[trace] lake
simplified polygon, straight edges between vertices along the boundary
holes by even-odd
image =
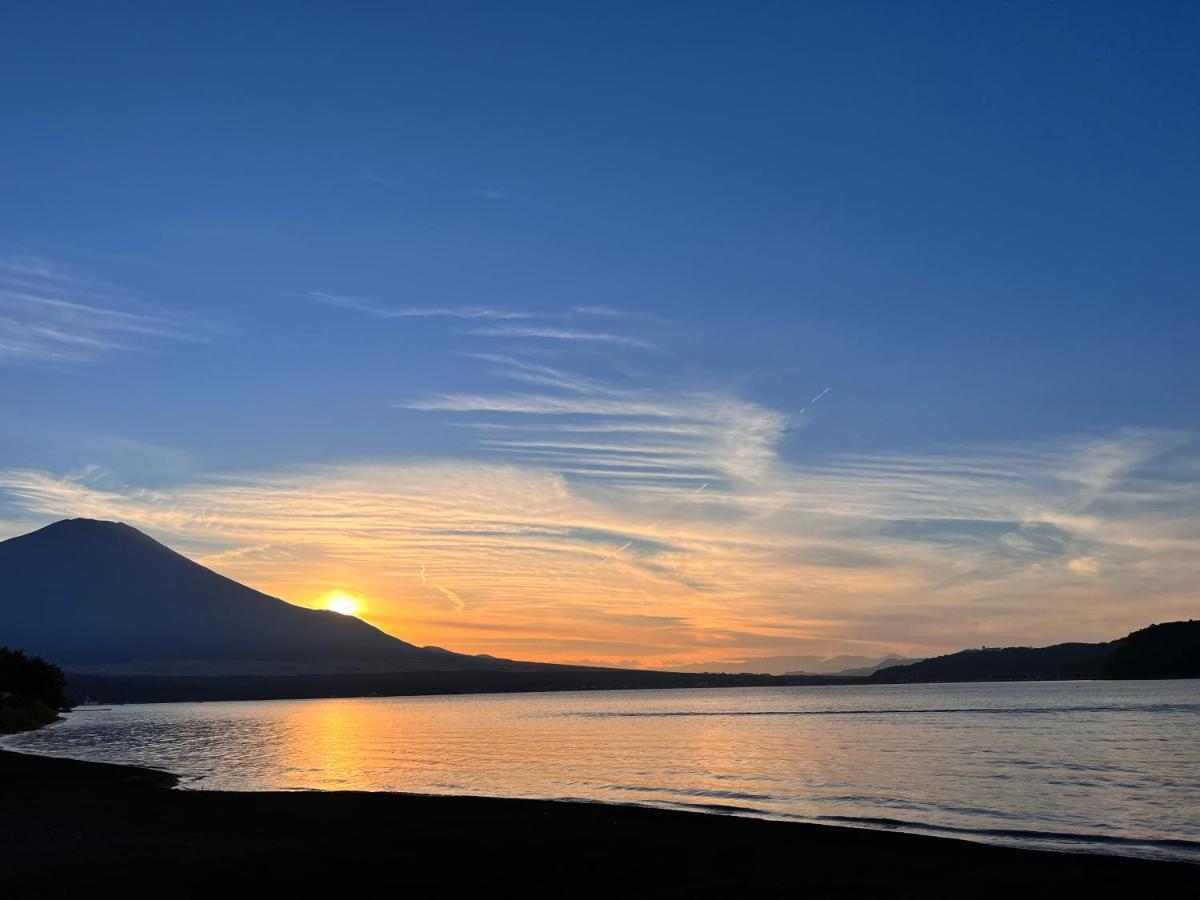
[[[604,801],[920,832],[1019,845],[1200,861],[1200,681],[808,687],[559,693],[132,705],[81,709],[51,728],[4,739],[8,749],[163,768],[183,776],[185,788],[236,790],[373,790]]]

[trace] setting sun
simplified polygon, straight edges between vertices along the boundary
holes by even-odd
[[[356,615],[360,608],[360,604],[357,599],[343,592],[335,591],[326,595],[322,601],[322,608],[331,611],[344,615]]]

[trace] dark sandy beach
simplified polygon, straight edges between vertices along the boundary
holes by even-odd
[[[879,892],[891,897],[970,896],[1195,896],[1200,887],[1200,867],[1114,857],[1027,851],[924,836],[597,804],[364,793],[239,793],[169,790],[176,780],[169,774],[143,769],[28,756],[0,751],[0,880],[10,888],[37,889],[42,896],[74,895],[83,889],[180,896],[250,888],[347,894],[427,896],[479,891],[560,896],[594,895],[671,897],[858,896]]]

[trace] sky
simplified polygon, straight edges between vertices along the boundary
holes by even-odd
[[[846,655],[930,655],[966,647],[1110,639],[1142,625],[1200,614],[1200,309],[1199,7],[1188,3],[278,3],[60,3],[6,7],[0,30],[0,538],[74,515],[126,521],[222,573],[297,604],[319,607],[340,592],[366,620],[414,643],[525,659],[664,667]]]

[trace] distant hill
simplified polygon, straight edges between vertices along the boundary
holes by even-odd
[[[870,677],[872,681],[890,683],[923,682],[986,681],[1100,678],[1102,663],[1112,647],[1108,644],[1067,643],[1041,648],[988,648],[967,650],[906,665],[883,668]]]
[[[1105,678],[1127,679],[1188,678],[1200,677],[1200,620],[1153,625],[1135,632],[1115,643],[1112,651],[1104,660],[1101,673]]]
[[[1066,643],[1040,648],[1020,647],[971,649],[906,665],[883,668],[869,678],[872,683],[900,683],[1137,678],[1200,678],[1200,621],[1184,621],[1151,626],[1114,641],[1102,643]]]

